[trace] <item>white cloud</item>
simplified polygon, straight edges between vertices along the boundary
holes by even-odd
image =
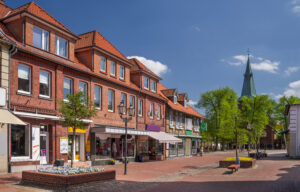
[[[189,105],[194,106],[197,104],[197,101],[189,100],[188,103]]]
[[[251,55],[250,56],[251,59],[252,57],[251,66],[253,70],[264,71],[271,73],[277,73],[279,69],[280,62],[276,61],[272,61],[261,57],[255,57]],[[235,66],[239,66],[247,63],[248,55],[235,55],[237,56],[233,56],[231,60],[226,60],[222,59],[221,61],[225,61],[230,65]]]
[[[196,31],[199,32],[201,31],[200,27],[196,25],[193,25],[191,28]]]
[[[289,87],[284,91],[283,95],[287,96],[288,97],[293,96],[300,97],[300,80],[299,80],[297,81],[296,81],[289,83]]]
[[[300,5],[295,5],[294,7],[293,5],[292,11],[295,13],[300,13]]]
[[[151,60],[144,57],[138,56],[128,56],[127,58],[129,59],[134,58],[138,59],[141,62],[148,68],[152,71],[159,76],[161,76],[163,74],[167,73],[168,69],[168,66],[158,61]]]
[[[284,71],[285,75],[289,76],[293,73],[298,71],[300,68],[300,67],[292,66],[293,67],[289,67]]]
[[[296,14],[300,14],[300,0],[291,0],[291,2],[292,10],[291,8],[292,12],[294,12]]]

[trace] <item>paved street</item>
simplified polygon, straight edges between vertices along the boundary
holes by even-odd
[[[106,169],[116,169],[117,173],[117,181],[112,181],[89,183],[89,184],[70,187],[68,191],[141,191],[145,192],[156,191],[221,191],[225,192],[244,191],[272,191],[276,192],[291,191],[300,191],[300,184],[296,184],[300,182],[299,166],[300,160],[295,160],[285,159],[283,151],[268,151],[269,157],[263,160],[257,161],[257,166],[251,169],[241,169],[236,173],[232,174],[225,168],[218,168],[218,161],[228,156],[232,156],[234,152],[219,152],[207,154],[203,157],[181,158],[158,162],[138,163],[130,163],[128,167],[128,176],[123,176],[123,165],[105,166]],[[20,178],[20,174],[14,174],[12,175],[0,175],[0,191],[42,191],[42,189],[25,186],[19,185]],[[45,191],[52,191],[49,189],[43,189]]]

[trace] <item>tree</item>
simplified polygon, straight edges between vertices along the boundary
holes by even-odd
[[[246,127],[248,123],[250,123],[252,128],[250,133],[257,150],[257,155],[260,141],[260,138],[264,136],[265,134],[265,126],[269,124],[274,106],[274,101],[269,98],[268,95],[259,95],[252,98],[246,97],[245,96],[241,98],[241,118],[245,127]]]
[[[71,162],[71,167],[73,167],[73,152],[75,141],[75,137],[76,129],[86,129],[87,127],[84,121],[82,120],[87,119],[88,119],[96,115],[96,110],[93,103],[91,101],[81,90],[73,95],[69,94],[67,96],[67,102],[65,101],[58,101],[58,102],[60,106],[59,110],[61,119],[62,119],[62,123],[67,127],[71,127],[73,130],[72,140],[71,157],[72,155]]]
[[[216,146],[215,150],[216,150],[220,139],[222,143],[222,148],[224,148],[224,144],[228,142],[232,142],[234,138],[234,131],[235,122],[234,117],[236,117],[238,112],[237,97],[236,92],[228,87],[224,87],[226,88],[222,88],[215,90],[209,91],[201,95],[201,98],[196,106],[196,107],[205,109],[206,116],[208,125],[208,130],[205,136],[206,139],[211,139],[215,142]]]

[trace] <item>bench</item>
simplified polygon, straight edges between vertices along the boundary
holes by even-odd
[[[236,172],[240,167],[240,165],[238,164],[233,164],[229,166],[227,166],[229,167],[227,168],[232,170],[232,174],[234,170]]]

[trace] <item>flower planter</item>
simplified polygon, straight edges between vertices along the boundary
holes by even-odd
[[[256,160],[254,159],[250,160],[252,161],[240,161],[240,167],[243,168],[251,168],[256,164]],[[219,161],[219,167],[226,168],[229,166],[233,164],[236,164],[236,161],[227,161],[221,160],[223,161]]]
[[[43,184],[53,186],[61,186],[63,187],[76,184],[80,184],[85,183],[97,181],[108,180],[115,180],[116,176],[116,174],[115,170],[111,170],[113,171],[105,171],[97,172],[85,173],[70,175],[64,175],[48,173],[33,171],[23,171],[22,174],[22,182],[25,183],[36,184],[38,185]]]

